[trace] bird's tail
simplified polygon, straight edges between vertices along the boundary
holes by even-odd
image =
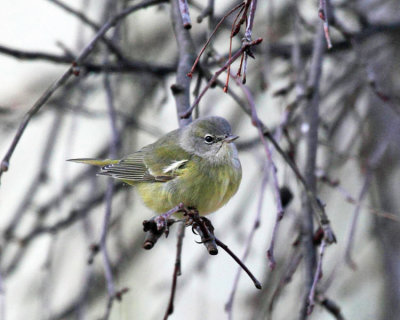
[[[121,160],[101,159],[82,158],[78,158],[80,159],[68,159],[67,161],[92,165],[96,166],[100,166],[102,167],[106,165],[112,164],[116,164]]]

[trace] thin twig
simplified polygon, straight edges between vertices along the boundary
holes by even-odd
[[[86,25],[90,27],[96,32],[98,32],[101,27],[101,25],[99,25],[90,19],[84,14],[83,13],[78,11],[59,0],[48,0],[49,2],[54,4],[58,6],[67,12],[71,14],[76,17]],[[104,35],[103,35],[100,40],[104,42],[109,50],[120,60],[123,61],[127,61],[127,59],[116,45]]]
[[[154,63],[148,63],[143,61],[139,61],[128,59],[126,59],[117,63],[109,63],[101,64],[93,62],[81,61],[79,68],[83,69],[87,72],[95,73],[106,72],[120,73],[141,72],[147,72],[156,74],[161,76],[172,73],[177,68],[173,65],[158,65]],[[21,60],[39,60],[62,64],[71,65],[76,59],[68,55],[59,55],[38,51],[29,51],[21,50],[0,45],[0,53]]]
[[[360,212],[361,207],[361,203],[367,193],[370,186],[370,182],[372,177],[372,173],[371,170],[368,170],[365,176],[364,182],[360,191],[356,205],[354,211],[348,235],[346,247],[345,252],[345,260],[348,265],[354,270],[357,268],[356,264],[352,258],[352,250],[354,243],[355,232]]]
[[[308,298],[308,302],[307,313],[309,316],[312,312],[314,307],[315,302],[314,300],[316,291],[316,287],[319,280],[322,276],[322,266],[323,256],[325,251],[326,245],[327,244],[325,239],[322,239],[318,261],[313,281]]]
[[[183,27],[186,29],[190,29],[192,27],[190,15],[187,0],[179,0],[179,7],[181,15]]]
[[[264,195],[266,186],[269,176],[269,164],[265,164],[263,172],[263,178],[261,184],[260,193],[256,215],[254,221],[252,228],[249,233],[246,243],[245,250],[241,259],[244,264],[250,252],[250,250],[256,230],[259,228],[261,220],[261,214],[264,201]],[[242,269],[243,268],[239,267],[236,273],[233,284],[231,292],[228,300],[225,305],[225,310],[228,314],[228,319],[233,319],[233,306],[235,295],[237,291],[239,281]]]
[[[335,317],[336,320],[345,320],[344,316],[342,315],[340,307],[332,300],[320,294],[319,293],[316,297],[316,301],[323,307],[331,314]]]
[[[75,222],[83,218],[90,213],[91,209],[101,204],[105,197],[105,192],[99,192],[91,198],[78,209],[72,210],[68,216],[48,226],[42,226],[40,225],[33,229],[25,236],[18,241],[24,246],[31,242],[35,238],[43,234],[50,233],[54,233],[59,231],[65,229],[70,226]],[[115,187],[114,193],[124,190],[124,186],[123,183],[118,183]]]
[[[383,102],[384,106],[387,106],[394,114],[394,115],[400,119],[400,112],[398,107],[393,101],[393,97],[383,91],[377,81],[375,72],[370,64],[362,58],[364,53],[362,49],[360,49],[358,43],[354,40],[356,51],[361,59],[361,63],[364,65],[367,76],[369,86],[378,98]]]
[[[244,43],[242,47],[226,62],[224,66],[214,73],[213,77],[211,78],[205,87],[191,106],[188,110],[183,113],[180,114],[180,117],[184,119],[190,116],[193,110],[199,102],[206,92],[211,86],[222,72],[224,72],[232,63],[238,59],[247,48],[260,44],[262,41],[261,37],[257,39],[248,43]]]
[[[308,84],[309,89],[312,93],[309,97],[309,102],[305,114],[305,120],[308,125],[308,129],[306,137],[306,141],[307,147],[304,173],[304,177],[309,190],[315,194],[316,190],[316,178],[315,173],[318,142],[319,110],[319,88],[322,69],[323,54],[325,50],[324,43],[323,27],[319,27],[314,39],[314,50],[311,63]],[[314,241],[314,224],[313,220],[314,212],[314,206],[306,190],[303,194],[302,206],[303,210],[302,221],[302,247],[305,264],[305,270],[306,274],[304,286],[304,298],[299,319],[303,320],[307,318],[309,309],[309,294],[314,282],[314,275],[317,262]]]
[[[111,261],[108,253],[107,246],[107,235],[110,223],[112,208],[112,202],[114,191],[114,182],[112,178],[109,178],[105,199],[106,207],[103,224],[100,242],[99,246],[102,253],[103,261],[104,272],[107,288],[108,297],[105,312],[102,320],[106,320],[109,318],[112,308],[114,300],[119,297],[120,301],[121,294],[120,292],[118,297],[115,289],[113,273],[112,272]]]
[[[11,158],[18,143],[31,119],[42,107],[57,90],[66,83],[66,82],[74,73],[75,68],[88,57],[95,47],[96,44],[102,36],[120,20],[124,18],[133,12],[146,7],[160,3],[162,0],[144,0],[144,1],[128,8],[115,15],[106,23],[105,23],[93,38],[77,57],[74,63],[66,70],[62,76],[51,85],[40,97],[26,114],[23,119],[11,144],[0,164],[0,180],[3,173],[7,171],[9,167]]]
[[[357,200],[349,191],[348,191],[344,188],[336,181],[331,181],[328,176],[324,176],[320,177],[321,181],[325,183],[330,187],[339,191],[339,193],[343,196],[345,201],[349,203],[354,205],[358,205],[365,208],[371,212],[371,213],[384,218],[389,219],[395,222],[400,223],[400,219],[396,214],[379,209],[364,203],[365,202]]]
[[[41,157],[40,162],[41,166],[36,175],[32,180],[24,199],[20,203],[17,209],[13,215],[11,220],[4,232],[4,238],[9,239],[13,237],[15,230],[18,225],[38,192],[46,181],[47,180],[48,170],[50,167],[51,161],[53,154],[53,150],[54,146],[57,141],[58,136],[60,132],[60,126],[64,118],[64,113],[59,111],[62,109],[57,108],[54,116],[53,123],[49,132],[48,135],[45,146],[46,146]]]
[[[250,41],[252,37],[252,31],[254,22],[255,14],[257,6],[257,0],[251,0],[250,7],[250,14],[248,15],[246,31],[245,32],[245,38],[248,40],[246,41]]]
[[[257,280],[251,272],[237,256],[229,249],[227,245],[226,245],[217,238],[215,238],[217,245],[224,249],[240,266],[248,275],[250,277],[254,284],[257,289],[262,289],[261,283]]]
[[[5,268],[7,277],[14,272],[30,246],[37,237],[44,234],[52,233],[56,233],[69,227],[82,218],[84,218],[104,200],[105,192],[92,192],[90,197],[87,197],[84,202],[76,209],[71,210],[69,214],[64,218],[58,220],[50,224],[45,224],[45,218],[56,208],[68,199],[71,194],[75,189],[75,186],[92,177],[96,169],[92,167],[89,167],[63,186],[59,193],[56,194],[36,209],[35,221],[27,234],[21,239],[16,239],[21,245],[10,262]],[[156,89],[155,79],[148,84],[143,84],[142,92],[137,98],[130,111],[138,116],[142,105],[146,102],[148,98]],[[121,133],[133,126],[137,128],[136,124],[129,119],[123,119]],[[100,151],[96,154],[95,158],[106,158],[109,149],[108,142],[106,147],[100,148]],[[116,187],[115,193],[126,190],[120,182]],[[3,253],[11,242],[5,242],[5,246],[3,246]]]
[[[204,20],[203,19],[209,16],[209,26],[211,30],[211,28],[214,12],[214,4],[215,0],[208,0],[208,4],[207,5],[197,18],[197,22],[200,23]]]
[[[273,145],[276,150],[289,166],[302,185],[309,200],[313,208],[317,213],[320,223],[325,231],[325,235],[330,243],[336,242],[335,236],[330,226],[330,222],[323,206],[321,202],[314,192],[310,189],[306,181],[295,163],[285,151],[280,146],[269,130],[262,121],[258,117],[257,122],[260,127],[261,125],[262,133]],[[181,117],[184,117],[192,112],[197,103],[215,80],[217,85],[221,86],[216,78],[219,74],[215,73],[194,103],[187,113],[182,114]],[[232,95],[232,97],[237,101],[244,112],[253,118],[253,110]],[[242,89],[245,88],[242,83],[239,83],[236,79],[236,82]],[[226,63],[223,68],[227,68],[228,63]],[[275,192],[275,196],[277,197],[279,192]],[[236,58],[240,57],[239,53]],[[236,56],[235,54],[232,58]]]
[[[240,98],[233,90],[229,90],[227,93],[239,106],[245,113],[249,113],[247,106],[247,103]],[[209,70],[205,68],[201,65],[199,65],[200,73],[204,75],[208,82],[211,78],[213,76]],[[224,82],[218,79],[216,79],[214,83],[217,86],[222,89],[224,88]],[[197,98],[199,94],[197,94],[196,97]]]
[[[42,310],[42,314],[41,319],[49,319],[51,314],[51,307],[53,295],[52,297],[51,292],[51,286],[53,283],[52,279],[53,273],[53,259],[55,249],[57,242],[57,235],[52,235],[51,240],[46,249],[46,256],[45,260],[42,265],[41,269],[42,273],[40,291]]]
[[[237,13],[232,25],[229,43],[228,60],[231,59],[232,53],[232,46],[233,38],[238,32],[238,28],[241,26],[240,21],[237,25],[237,21],[242,13],[245,11],[246,7],[244,4],[239,10],[239,12]],[[228,92],[229,80],[231,72],[230,73],[231,67],[231,65],[229,65],[227,71],[227,76],[223,90],[225,94],[226,93]],[[242,53],[240,64],[238,71],[238,76],[240,76],[240,72],[242,65],[244,53]]]
[[[184,236],[185,232],[185,226],[184,222],[179,222],[178,226],[177,237],[177,248],[175,264],[173,275],[172,285],[171,286],[171,291],[168,306],[166,312],[164,316],[164,320],[168,319],[169,315],[173,313],[175,292],[176,292],[177,277],[181,275],[181,257],[183,241]]]
[[[328,14],[329,14],[327,9],[329,0],[320,0],[319,5],[318,14],[320,18],[323,22],[323,25],[324,33],[327,44],[328,49],[330,49],[332,48],[332,44],[329,31],[329,18]]]
[[[270,319],[272,319],[272,313],[274,308],[275,302],[286,285],[290,283],[294,274],[299,266],[303,256],[296,248],[295,252],[294,250],[290,259],[288,259],[288,264],[280,280],[278,285],[274,291],[270,300],[268,307],[268,311],[270,315]]]
[[[277,207],[276,223],[275,224],[273,230],[270,246],[267,252],[267,255],[270,262],[270,267],[272,270],[275,266],[274,249],[275,240],[278,234],[279,222],[283,218],[284,212],[281,201],[279,184],[277,174],[277,170],[274,162],[272,158],[272,152],[270,147],[264,136],[263,128],[260,120],[258,117],[253,96],[248,87],[243,84],[239,81],[237,77],[234,77],[237,84],[241,87],[245,94],[251,111],[251,119],[253,124],[257,129],[259,136],[260,140],[263,145],[268,161],[272,175],[272,180],[274,188],[274,194]]]
[[[193,95],[196,99],[199,94],[199,90],[200,91],[203,79],[203,74],[200,72],[197,77],[195,87],[193,91]],[[200,118],[199,117],[199,105],[195,108],[194,113],[194,119]]]
[[[300,46],[300,42],[299,21],[299,13],[297,5],[297,1],[293,1],[294,5],[294,15],[293,30],[294,36],[291,55],[292,64],[294,69],[296,96],[297,100],[304,96],[306,90],[304,84],[302,76],[303,66],[302,55]]]
[[[252,32],[257,4],[257,0],[251,0],[250,7],[250,12],[247,19],[247,25],[244,38],[247,42],[251,41],[252,37]],[[251,51],[251,48],[250,48],[244,52],[243,70],[243,74],[242,83],[245,84],[246,82],[247,68],[247,64],[248,56],[254,57]]]
[[[104,272],[107,285],[108,299],[105,313],[103,320],[108,320],[112,308],[113,302],[116,297],[116,293],[113,276],[111,268],[111,263],[108,252],[107,245],[107,235],[112,212],[112,202],[114,191],[114,182],[112,178],[109,178],[107,188],[105,200],[106,206],[101,237],[99,246],[102,253]],[[109,74],[105,73],[104,76],[103,83],[105,91],[111,131],[111,140],[109,152],[110,158],[114,160],[117,156],[117,149],[119,145],[119,134],[116,122],[116,113],[114,103],[114,97]],[[107,17],[111,5],[108,1],[105,7],[105,14]],[[107,57],[108,53],[106,50],[104,60],[106,63],[108,59]]]
[[[192,75],[201,57],[211,40],[214,35],[226,18],[235,11],[244,5],[244,3],[243,2],[236,6],[232,9],[225,15],[223,17],[216,26],[213,31],[209,37],[207,41],[200,51],[200,52],[194,62],[190,70],[187,74],[188,77],[192,77]]]

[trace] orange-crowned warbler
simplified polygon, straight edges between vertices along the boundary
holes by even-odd
[[[225,204],[237,191],[241,181],[242,171],[236,148],[233,142],[239,137],[232,134],[230,125],[224,118],[214,116],[197,119],[187,126],[170,132],[163,136],[155,142],[120,160],[74,159],[68,160],[102,167],[99,174],[113,177],[136,187],[146,206],[158,213],[163,213],[181,204],[197,209],[200,215],[205,215],[215,211]]]

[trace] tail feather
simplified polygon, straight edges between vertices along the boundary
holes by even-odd
[[[120,160],[105,159],[101,159],[83,158],[80,158],[76,159],[68,159],[67,161],[92,165],[97,166],[103,166],[111,164],[117,164]]]

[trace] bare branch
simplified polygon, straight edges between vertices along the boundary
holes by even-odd
[[[117,63],[105,63],[99,64],[83,61],[79,64],[79,68],[83,69],[84,71],[93,73],[108,72],[118,73],[141,72],[147,72],[159,75],[164,75],[172,73],[177,68],[174,66],[162,65],[158,65],[154,63],[149,63],[141,61],[135,61],[130,59],[126,59]],[[42,52],[25,51],[0,45],[0,53],[22,60],[40,60],[69,65],[73,64],[76,59],[68,55],[58,55]]]
[[[340,307],[333,301],[330,299],[319,294],[316,297],[318,303],[323,307],[330,313],[334,316],[336,320],[345,320],[344,316],[342,315]]]
[[[324,40],[323,29],[321,25],[315,34],[314,51],[310,68],[310,72],[308,82],[308,86],[311,91],[309,104],[307,108],[305,117],[308,128],[306,139],[307,147],[304,174],[306,184],[311,192],[316,192],[316,179],[315,175],[318,140],[319,112],[319,87],[321,74],[324,49],[323,42]],[[309,293],[313,285],[316,262],[316,256],[313,238],[314,230],[313,216],[314,216],[313,206],[306,190],[303,195],[302,205],[303,209],[302,226],[302,239],[303,253],[306,271],[305,288],[305,294],[300,316],[301,320],[306,319],[308,315],[308,307]]]
[[[181,275],[181,257],[183,241],[185,230],[185,225],[182,221],[178,224],[177,239],[177,248],[175,264],[171,289],[171,292],[168,305],[166,312],[164,316],[164,320],[168,319],[169,315],[173,313],[175,292],[176,292],[177,277]]]
[[[8,150],[0,164],[0,180],[2,175],[2,174],[8,170],[10,164],[10,160],[18,143],[28,124],[31,119],[42,107],[49,99],[74,73],[74,69],[90,55],[99,39],[120,20],[124,18],[133,12],[146,7],[160,3],[163,0],[144,0],[144,1],[136,5],[130,7],[115,15],[106,23],[101,28],[90,42],[77,57],[75,63],[69,67],[65,73],[49,87],[35,103],[30,110],[26,113]]]
[[[179,3],[179,7],[181,15],[183,27],[186,29],[190,29],[192,27],[190,15],[187,0],[180,0]]]
[[[245,250],[242,256],[241,261],[245,262],[250,251],[254,236],[257,229],[259,228],[261,220],[261,214],[264,201],[264,194],[266,186],[269,176],[269,166],[267,163],[264,168],[263,177],[261,184],[260,193],[256,215],[252,228],[249,233],[247,238]],[[243,268],[239,267],[236,273],[234,280],[232,289],[228,300],[225,305],[225,310],[228,314],[228,318],[231,319],[233,318],[233,305],[241,273],[242,269]]]
[[[356,269],[356,265],[354,261],[351,256],[352,249],[354,244],[355,231],[361,207],[361,203],[367,192],[370,186],[372,174],[370,169],[366,174],[365,179],[359,194],[357,203],[356,204],[353,215],[350,228],[348,235],[347,243],[345,251],[345,260],[348,265],[354,270]]]
[[[245,94],[251,111],[251,119],[253,124],[257,129],[261,143],[262,143],[267,156],[268,164],[272,174],[272,178],[274,189],[274,193],[277,209],[276,222],[274,226],[270,246],[267,252],[268,259],[270,260],[270,267],[272,270],[275,266],[274,251],[274,245],[278,230],[280,221],[283,217],[284,212],[280,196],[280,191],[279,184],[277,176],[277,170],[272,158],[272,151],[267,141],[265,140],[263,124],[258,117],[253,96],[249,89],[245,85],[238,81],[238,77],[234,77],[237,84],[241,87]]]
[[[184,28],[180,11],[179,4],[180,0],[171,0],[171,18],[173,23],[175,35],[178,47],[179,55],[179,61],[177,70],[176,83],[171,87],[176,103],[178,115],[178,120],[181,127],[191,122],[190,118],[186,119],[180,118],[179,114],[186,112],[190,105],[190,88],[191,78],[186,76],[189,71],[194,59],[194,44],[192,39],[188,30]]]
[[[240,266],[248,275],[250,277],[254,284],[257,289],[262,289],[261,283],[257,280],[251,272],[239,258],[229,249],[227,245],[226,245],[218,239],[216,237],[215,240],[218,246],[222,247]]]
[[[49,2],[54,4],[58,6],[67,12],[75,16],[79,19],[86,25],[90,27],[96,32],[98,32],[101,27],[101,26],[97,24],[91,20],[85,15],[83,13],[76,10],[64,3],[58,0],[48,0]],[[126,61],[127,59],[126,58],[121,51],[115,44],[104,35],[103,35],[100,40],[105,43],[110,52],[114,53],[117,58],[122,61]]]
[[[249,43],[244,43],[242,47],[226,62],[224,66],[214,73],[213,77],[211,78],[205,87],[191,106],[186,112],[180,114],[181,119],[182,118],[186,118],[190,116],[193,110],[199,102],[206,92],[216,80],[221,73],[228,69],[229,66],[241,56],[244,51],[248,48],[258,44],[262,42],[261,38],[258,39],[253,41]]]
[[[322,239],[319,256],[318,259],[317,267],[315,273],[313,282],[310,291],[308,298],[307,314],[310,315],[312,312],[315,304],[314,299],[315,297],[317,284],[319,280],[322,276],[322,265],[323,257],[325,250],[326,246],[326,242],[325,239]]]
[[[332,48],[332,44],[329,31],[329,25],[328,6],[330,0],[320,0],[319,8],[318,10],[318,14],[320,18],[323,22],[324,33],[327,44],[328,49],[330,49]]]
[[[57,109],[57,111],[54,117],[53,124],[48,134],[47,140],[45,146],[40,162],[41,166],[36,175],[32,180],[25,197],[20,203],[17,209],[13,215],[11,221],[7,227],[4,232],[4,238],[9,239],[14,237],[15,228],[17,227],[27,210],[29,206],[32,202],[40,188],[47,179],[49,166],[51,159],[53,155],[52,151],[57,140],[58,136],[60,132],[59,128],[64,118],[64,114]]]

